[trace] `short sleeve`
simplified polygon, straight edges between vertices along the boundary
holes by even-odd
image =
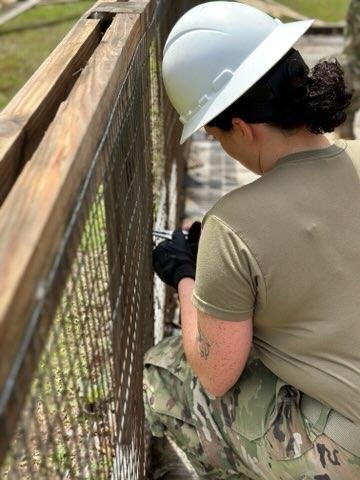
[[[261,271],[255,258],[238,234],[233,231],[229,226],[216,216],[210,215],[204,220],[198,252],[195,285],[192,300],[194,306],[205,313],[224,320],[245,320],[252,317],[255,311],[263,308],[265,297],[265,285]]]

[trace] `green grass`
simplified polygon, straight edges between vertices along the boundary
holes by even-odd
[[[0,111],[14,95],[24,84],[82,15],[87,10],[94,4],[94,0],[85,0],[77,2],[66,4],[36,6],[0,27]]]
[[[278,0],[278,3],[285,5],[302,14],[308,17],[316,18],[324,21],[333,22],[344,20],[347,8],[351,0]]]

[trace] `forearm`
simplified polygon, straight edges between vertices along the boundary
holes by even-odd
[[[204,388],[210,393],[216,396],[222,396],[236,383],[244,368],[250,351],[252,340],[252,317],[246,320],[229,322],[205,314],[198,310],[192,305],[191,298],[195,281],[189,278],[184,278],[179,284],[178,290],[180,303],[184,350],[188,362]]]

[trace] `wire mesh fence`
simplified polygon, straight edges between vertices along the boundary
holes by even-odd
[[[143,36],[139,40],[135,53],[103,130],[103,136],[73,205],[67,216],[67,224],[49,274],[38,282],[34,304],[29,312],[23,338],[5,388],[0,392],[0,425],[1,447],[8,446],[0,468],[0,479],[140,479],[145,478],[146,443],[142,403],[142,357],[145,349],[163,336],[165,322],[173,312],[170,293],[154,280],[151,266],[152,228],[174,228],[181,212],[181,180],[187,146],[179,147],[180,126],[164,94],[160,78],[160,64],[163,45],[169,30],[179,16],[194,3],[189,0],[159,0]],[[37,366],[34,373],[31,367],[35,362]]]

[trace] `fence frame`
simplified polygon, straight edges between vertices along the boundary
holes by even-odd
[[[17,362],[18,350],[25,352],[28,339],[27,313],[43,295],[47,286],[40,282],[48,276],[54,256],[61,243],[67,218],[103,134],[102,126],[106,123],[118,90],[124,79],[139,41],[144,34],[159,0],[98,2],[86,13],[3,111],[0,115],[0,176],[3,180],[0,189],[0,247],[0,391],[5,392],[0,408],[0,431],[11,432],[15,430],[17,416],[30,385],[24,381],[20,399],[12,403],[11,395],[14,382],[18,382],[25,362],[27,375],[34,370],[38,359],[24,354]],[[0,465],[10,440],[10,435],[0,435]],[[46,318],[42,320],[43,328],[49,328],[53,312],[49,311]]]

